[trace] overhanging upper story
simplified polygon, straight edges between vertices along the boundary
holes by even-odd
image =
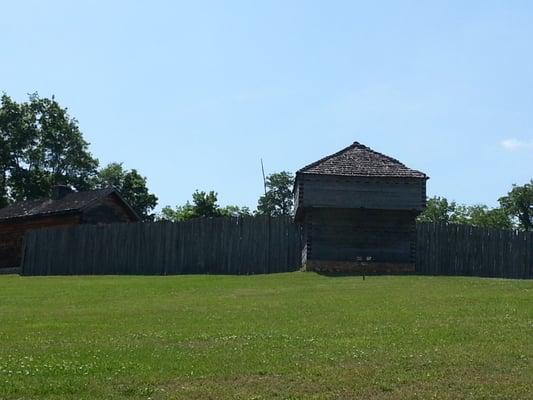
[[[409,210],[416,213],[420,212],[425,208],[426,200],[426,182],[428,178],[424,173],[409,168],[397,160],[377,152],[356,142],[350,146],[336,153],[315,162],[297,171],[294,189],[295,213],[295,219],[300,221],[308,208],[360,208],[394,210]]]

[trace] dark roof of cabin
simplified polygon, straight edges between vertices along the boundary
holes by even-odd
[[[9,219],[33,217],[67,213],[80,211],[85,207],[98,200],[104,198],[112,193],[118,193],[113,187],[100,189],[95,190],[69,193],[58,199],[45,198],[18,202],[0,209],[0,221]],[[132,209],[133,214],[136,215]],[[130,207],[126,204],[129,209]]]
[[[300,169],[297,173],[302,174],[336,175],[343,176],[393,177],[416,178],[428,178],[425,174],[419,171],[408,168],[401,162],[393,158],[373,150],[355,141],[353,144],[331,155],[325,157]]]

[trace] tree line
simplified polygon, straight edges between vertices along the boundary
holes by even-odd
[[[49,197],[54,185],[59,184],[67,185],[79,191],[113,186],[119,190],[125,199],[144,220],[153,219],[152,211],[157,204],[157,197],[148,191],[146,179],[135,169],[125,169],[122,163],[114,162],[100,168],[98,159],[91,154],[88,148],[89,144],[83,137],[76,119],[70,116],[67,109],[60,106],[54,98],[40,98],[37,93],[29,95],[28,101],[18,103],[4,93],[0,100],[0,207],[20,201]]]
[[[459,204],[454,201],[450,201],[444,197],[435,196],[428,199],[426,208],[423,213],[419,215],[418,222],[436,222],[456,224],[466,224],[480,227],[504,229],[516,229],[528,231],[533,230],[533,179],[524,185],[513,185],[507,195],[498,198],[499,206],[491,208],[483,204],[469,205]]]
[[[266,178],[264,195],[259,198],[256,210],[235,205],[222,206],[218,205],[218,194],[214,191],[195,191],[190,201],[174,207],[165,206],[159,214],[153,214],[159,198],[148,190],[146,178],[135,169],[126,170],[121,162],[113,162],[101,167],[98,160],[89,152],[89,143],[84,139],[77,120],[69,115],[67,108],[62,108],[54,98],[40,98],[37,93],[29,95],[27,101],[18,103],[4,93],[0,100],[0,208],[14,202],[50,196],[53,186],[57,184],[66,184],[79,191],[112,186],[119,190],[124,198],[144,221],[157,220],[181,221],[201,217],[264,215],[293,215],[293,200],[292,189],[295,176],[285,171],[271,174]],[[481,204],[468,206],[437,196],[428,199],[426,209],[418,218],[418,222],[435,222],[467,224],[483,227],[533,230],[533,180],[521,186],[514,185],[507,194],[499,199],[499,207],[491,208]]]
[[[292,199],[291,190],[293,177],[289,172],[274,173],[267,177],[267,193],[259,199],[257,210],[252,211],[247,207],[232,205],[220,207],[217,202],[217,193],[213,191],[206,192],[197,190],[192,196],[192,202],[173,208],[166,205],[159,214],[152,213],[158,202],[157,196],[149,191],[146,178],[135,169],[126,170],[121,162],[113,162],[101,167],[98,159],[89,152],[89,144],[84,138],[76,119],[70,116],[67,108],[62,107],[54,98],[42,98],[36,93],[29,95],[27,101],[17,102],[4,93],[0,99],[0,208],[16,202],[49,197],[53,187],[58,184],[67,185],[78,191],[102,188],[111,186],[115,187],[143,220],[165,219],[179,221],[200,217],[229,216],[239,216],[257,214],[279,215],[292,213]]]
[[[533,179],[529,182],[522,186],[514,185],[506,195],[499,198],[499,207],[491,208],[483,204],[469,205],[459,204],[444,197],[435,196],[427,199],[426,209],[417,218],[417,222],[434,222],[471,225],[479,227],[506,229],[533,230]],[[267,191],[259,200],[257,210],[252,213],[249,208],[233,206],[220,207],[217,203],[217,193],[212,191],[207,193],[202,191],[196,191],[192,196],[192,203],[188,201],[185,205],[173,208],[166,206],[157,218],[175,221],[181,221],[199,217],[232,216],[263,215],[293,215],[293,201],[292,188],[294,181],[293,175],[287,172],[282,172],[269,175],[266,182]]]
[[[249,207],[242,207],[231,205],[222,207],[218,205],[218,193],[211,191],[207,192],[203,191],[195,191],[192,195],[192,202],[188,201],[183,205],[179,205],[173,208],[169,206],[164,207],[158,217],[159,220],[168,220],[176,222],[202,217],[221,217],[226,216],[233,217],[257,215],[267,215],[271,216],[292,215],[293,211],[293,203],[292,188],[294,181],[294,176],[286,170],[278,173],[274,173],[267,176],[265,182],[265,194],[260,196],[256,210],[252,212]]]

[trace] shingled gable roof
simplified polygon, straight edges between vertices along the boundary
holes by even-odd
[[[48,198],[31,200],[15,203],[0,210],[0,222],[7,220],[19,218],[39,217],[44,216],[59,214],[79,212],[96,201],[104,198],[112,193],[116,194],[119,198],[136,218],[138,217],[134,210],[125,202],[115,188],[111,187],[108,188],[78,192],[72,192],[59,199],[52,199]]]
[[[375,151],[355,141],[353,144],[331,155],[325,157],[300,169],[296,174],[307,174],[330,175],[345,176],[386,177],[417,178],[427,179],[427,176],[422,172],[408,168],[398,160]]]

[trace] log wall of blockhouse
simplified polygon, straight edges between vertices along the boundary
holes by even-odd
[[[417,178],[386,178],[364,177],[346,177],[327,175],[314,175],[302,174],[297,176],[294,193],[296,216],[297,221],[301,219],[306,209],[310,207],[321,208],[362,208],[392,210],[416,210],[420,212],[426,207],[426,180]]]
[[[302,263],[313,260],[328,261],[356,261],[360,258],[365,259],[370,256],[373,262],[380,262],[413,263],[415,258],[416,240],[416,228],[415,223],[416,213],[396,210],[354,209],[336,209],[314,208],[306,211],[303,223],[304,229],[304,247],[302,251]]]

